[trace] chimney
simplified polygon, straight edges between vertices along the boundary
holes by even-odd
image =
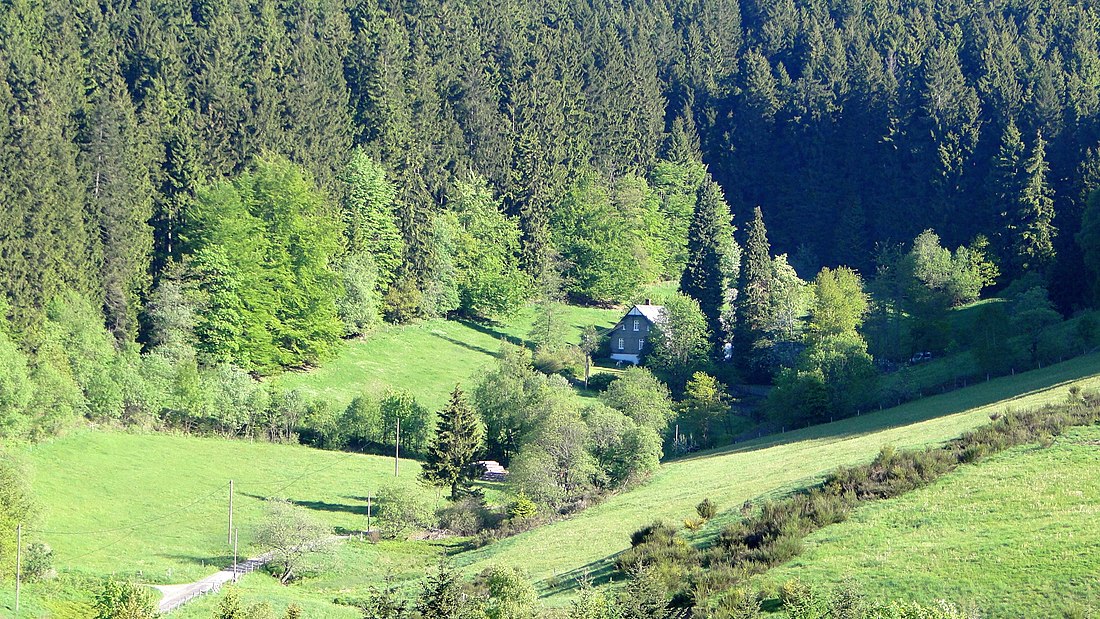
[[[651,305],[651,299],[647,298],[645,300],[645,305]]]

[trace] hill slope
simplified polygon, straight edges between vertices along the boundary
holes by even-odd
[[[308,371],[286,373],[275,380],[284,387],[298,390],[309,396],[327,399],[340,406],[346,406],[354,397],[365,393],[378,397],[390,389],[406,389],[432,410],[442,407],[455,384],[460,383],[470,387],[478,372],[494,361],[503,339],[518,344],[526,339],[535,319],[535,309],[527,308],[507,323],[493,326],[468,321],[432,320],[412,325],[383,327],[364,338],[348,342],[335,359]],[[606,328],[612,326],[622,314],[619,310],[564,306],[562,319],[567,341],[577,342],[582,329],[590,325]]]
[[[232,475],[238,488],[237,521],[245,548],[250,528],[262,518],[261,497],[283,495],[304,505],[333,527],[356,528],[364,524],[362,495],[393,481],[392,459],[321,451],[300,447],[160,435],[87,433],[40,444],[27,452],[35,473],[34,486],[46,510],[41,536],[55,547],[58,568],[79,573],[139,575],[146,582],[185,581],[206,573],[210,562],[226,561],[229,549],[225,544],[226,483]],[[617,496],[572,518],[455,557],[471,573],[493,564],[519,565],[531,573],[552,605],[568,598],[573,575],[607,575],[614,554],[628,547],[629,533],[658,517],[676,521],[692,514],[696,503],[709,496],[725,511],[698,535],[713,535],[721,525],[737,517],[742,502],[804,486],[836,466],[870,460],[883,444],[914,446],[944,441],[988,421],[988,415],[1007,406],[1026,407],[1061,399],[1071,384],[1100,387],[1100,355],[1092,355],[1040,370],[994,381],[873,414],[764,439],[667,463],[648,484]],[[289,588],[272,587],[262,575],[245,578],[246,598],[307,602],[311,617],[346,617],[348,611],[330,604],[335,597],[358,597],[390,571],[409,579],[429,568],[445,548],[431,542],[344,545],[337,554],[333,571]],[[427,502],[439,501],[438,494],[415,485],[416,463],[404,463],[400,483],[409,485]],[[200,616],[215,600],[205,600],[182,616]],[[0,592],[0,605],[11,595]],[[122,529],[98,535],[95,531]]]
[[[32,469],[32,486],[44,513],[38,527],[28,533],[28,540],[49,542],[55,552],[55,568],[71,576],[115,574],[149,583],[178,583],[194,581],[232,562],[232,547],[227,543],[228,481],[235,480],[234,524],[239,530],[240,554],[250,553],[254,532],[265,516],[263,502],[266,497],[286,498],[303,506],[334,529],[365,529],[366,495],[390,484],[402,485],[428,505],[441,502],[438,493],[417,483],[419,463],[403,459],[400,477],[395,479],[393,458],[316,450],[306,447],[157,434],[143,435],[101,432],[84,432],[33,446],[25,454]],[[42,604],[61,594],[46,587],[38,592]],[[36,591],[28,590],[23,602],[34,608]],[[62,610],[51,606],[48,616],[63,615]]]
[[[965,466],[931,486],[888,501],[872,504],[855,511],[849,521],[825,528],[808,537],[804,554],[765,576],[776,583],[792,577],[812,582],[836,584],[850,576],[870,594],[889,593],[888,597],[924,601],[943,599],[961,604],[974,603],[985,617],[1053,617],[1100,600],[1100,537],[1096,524],[1100,499],[1100,427],[1075,428],[1046,450],[1027,446],[1011,449],[975,466]]]
[[[522,566],[536,579],[545,596],[568,592],[573,578],[587,573],[598,578],[608,573],[613,556],[629,546],[629,534],[646,523],[662,518],[677,521],[694,514],[695,504],[708,497],[726,511],[698,535],[712,535],[726,522],[735,517],[745,501],[803,486],[838,466],[870,461],[885,443],[901,447],[914,447],[950,440],[968,429],[987,423],[989,414],[1008,406],[1029,407],[1064,398],[1070,384],[1100,387],[1100,355],[1091,355],[1039,370],[995,380],[948,394],[926,398],[888,410],[747,443],[730,448],[668,463],[643,487],[614,497],[568,520],[543,527],[459,556],[459,561],[473,571],[495,563]]]

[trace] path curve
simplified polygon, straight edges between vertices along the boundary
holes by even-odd
[[[274,555],[273,551],[241,562],[234,567],[230,567],[219,571],[198,581],[186,584],[168,585],[153,585],[164,595],[158,604],[158,612],[167,613],[178,608],[198,596],[218,591],[225,584],[233,581],[235,577],[251,572],[270,561]]]

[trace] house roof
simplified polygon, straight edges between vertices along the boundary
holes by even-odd
[[[635,309],[648,320],[652,323],[657,324],[665,321],[666,317],[665,308],[663,305],[652,305],[644,304],[642,305],[635,305],[627,315],[631,314]]]

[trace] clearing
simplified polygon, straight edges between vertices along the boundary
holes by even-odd
[[[309,371],[289,372],[274,379],[281,386],[299,391],[312,398],[325,398],[341,408],[355,398],[363,393],[378,397],[392,388],[411,392],[424,405],[433,411],[442,407],[456,384],[461,384],[468,390],[473,387],[480,371],[496,360],[503,339],[516,344],[525,343],[536,317],[536,310],[528,306],[506,324],[491,325],[477,322],[436,319],[412,325],[382,327],[362,338],[347,342],[335,358]],[[562,306],[565,341],[578,343],[582,329],[591,325],[606,329],[613,326],[622,315],[623,310]]]
[[[393,459],[281,445],[174,436],[87,432],[43,443],[25,452],[34,470],[34,486],[46,510],[39,537],[54,546],[57,567],[72,576],[118,573],[154,583],[185,582],[207,575],[230,559],[225,534],[227,480],[234,477],[238,493],[236,510],[243,548],[248,548],[249,529],[262,519],[262,497],[284,496],[310,508],[334,529],[356,529],[364,526],[364,494],[393,481]],[[704,539],[738,516],[741,503],[803,487],[836,467],[870,460],[884,444],[911,447],[941,442],[988,421],[988,414],[1009,407],[1029,407],[1063,399],[1069,386],[1100,387],[1100,355],[1090,355],[1039,370],[1000,379],[871,414],[766,438],[666,463],[648,484],[618,496],[569,519],[454,557],[471,574],[493,564],[518,565],[530,573],[551,605],[568,600],[575,577],[588,573],[597,579],[608,577],[614,555],[629,546],[629,533],[658,517],[678,521],[693,514],[696,503],[709,496],[724,512],[697,535]],[[450,545],[439,542],[346,543],[339,547],[330,570],[291,587],[281,587],[264,576],[247,576],[241,584],[244,599],[269,599],[278,606],[298,600],[315,619],[353,617],[354,611],[332,605],[332,599],[359,599],[388,572],[405,581],[425,572]],[[57,591],[61,584],[28,588],[29,617],[81,616],[58,606],[75,595]],[[424,501],[439,503],[439,494],[414,483],[418,464],[403,461],[400,482],[421,493]],[[178,617],[208,616],[212,597],[185,608]],[[0,609],[12,596],[0,591]]]
[[[401,484],[431,505],[442,503],[439,493],[418,483],[419,463],[402,459],[400,478],[394,478],[394,458],[318,450],[306,447],[160,434],[136,434],[87,431],[35,445],[24,451],[32,470],[32,484],[44,516],[28,540],[48,542],[54,550],[54,566],[67,577],[60,582],[25,588],[23,601],[28,610],[26,617],[79,616],[86,596],[63,589],[85,576],[116,575],[146,583],[171,584],[195,581],[232,563],[232,547],[227,542],[228,480],[235,483],[234,524],[239,530],[240,555],[250,554],[253,531],[264,518],[264,498],[286,498],[307,508],[336,531],[365,529],[366,496],[390,484]],[[0,609],[8,602],[9,591],[0,591]]]

